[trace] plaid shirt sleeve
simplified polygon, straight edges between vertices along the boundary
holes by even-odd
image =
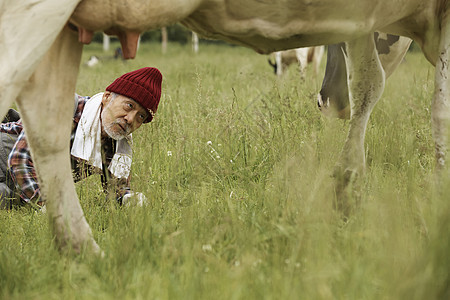
[[[25,133],[23,130],[17,139],[16,143],[9,156],[8,161],[11,176],[14,183],[22,200],[27,203],[35,203],[40,204],[40,192],[36,174],[27,142],[25,137]]]
[[[0,132],[19,135],[22,131],[23,127],[21,120],[20,120],[16,122],[2,123],[0,125]]]

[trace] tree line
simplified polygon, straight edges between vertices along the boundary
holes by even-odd
[[[191,42],[192,32],[181,24],[178,23],[173,25],[166,27],[168,36],[168,41],[173,42],[179,43],[183,45]],[[141,43],[146,43],[151,42],[160,43],[162,40],[161,29],[156,30],[146,31],[141,36]],[[235,46],[224,41],[216,40],[200,39],[199,43],[208,44],[221,44]],[[96,32],[94,36],[92,42],[103,43],[103,34],[100,32]],[[414,42],[410,45],[409,51],[420,51],[420,47]],[[111,41],[117,40],[116,37],[111,36]]]
[[[179,23],[166,27],[168,36],[168,41],[172,42],[176,42],[184,45],[191,42],[192,32],[188,29]],[[140,42],[143,43],[155,42],[160,43],[162,40],[161,29],[144,32],[141,36]],[[103,34],[100,32],[95,32],[92,42],[103,43]],[[200,43],[228,44],[224,41],[214,40],[200,39]],[[117,40],[117,37],[111,35],[111,41]]]

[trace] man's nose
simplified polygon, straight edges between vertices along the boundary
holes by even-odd
[[[125,117],[126,122],[130,125],[133,124],[137,116],[137,112],[129,112]]]

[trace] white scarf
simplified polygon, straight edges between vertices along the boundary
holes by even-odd
[[[101,107],[103,93],[98,93],[88,100],[86,103],[79,122],[71,150],[71,155],[86,161],[91,165],[102,170],[101,144],[101,123],[100,121]],[[127,140],[132,141],[132,135],[131,135],[116,142],[116,151],[108,168],[116,178],[127,178],[130,173],[132,158],[132,152],[131,147]]]

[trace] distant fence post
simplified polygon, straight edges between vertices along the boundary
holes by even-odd
[[[103,33],[103,50],[106,51],[104,52],[109,51],[110,45],[110,37],[107,35]]]
[[[194,53],[198,53],[199,47],[198,43],[199,43],[198,35],[194,32],[192,32],[192,48]]]
[[[161,33],[162,45],[161,43],[162,49],[162,53],[165,54],[167,50],[167,46],[168,36],[167,29],[166,27],[162,27],[161,29]]]

